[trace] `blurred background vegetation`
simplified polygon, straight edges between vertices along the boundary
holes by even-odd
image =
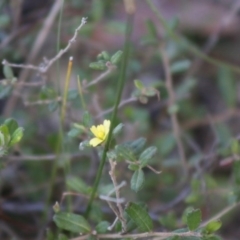
[[[127,70],[127,77],[122,98],[124,106],[119,109],[118,122],[124,123],[124,130],[118,140],[122,142],[142,137],[147,139],[147,145],[156,145],[158,150],[150,165],[162,172],[159,176],[145,169],[146,181],[142,190],[135,195],[128,186],[122,191],[128,201],[144,201],[148,206],[150,215],[156,224],[156,231],[171,231],[184,226],[182,219],[185,210],[189,207],[201,208],[203,221],[209,219],[233,203],[238,201],[240,178],[239,156],[240,152],[239,139],[240,135],[239,84],[240,63],[239,46],[240,33],[239,26],[240,1],[236,0],[159,0],[145,1],[136,1],[130,58]],[[85,85],[97,78],[106,69],[100,70],[89,68],[89,64],[96,61],[98,54],[105,51],[112,55],[123,47],[126,16],[123,1],[101,0],[70,0],[66,1],[54,0],[0,0],[0,56],[9,62],[39,65],[44,58],[51,59],[58,51],[66,46],[81,22],[82,17],[87,17],[87,23],[80,31],[76,40],[67,53],[44,74],[22,68],[12,68],[15,80],[9,84],[3,84],[7,77],[2,65],[0,75],[0,114],[1,124],[8,117],[14,117],[25,130],[23,140],[1,159],[0,182],[0,239],[44,239],[46,229],[57,230],[52,221],[52,210],[45,208],[48,197],[51,205],[58,201],[65,207],[66,201],[62,194],[67,193],[65,165],[69,165],[68,177],[80,178],[92,186],[98,165],[98,158],[95,151],[89,150],[81,152],[78,144],[86,138],[86,133],[75,127],[74,123],[81,124],[84,110],[78,93],[77,74]],[[83,93],[87,108],[96,124],[110,118],[109,112],[104,112],[113,106],[116,96],[116,84],[119,72],[115,71],[98,84],[90,87]],[[58,111],[60,106],[57,97],[63,89],[69,56],[73,56],[73,68],[68,99],[68,105],[63,138],[64,154],[57,154],[57,148],[60,124]],[[238,240],[240,236],[240,208],[236,205],[235,211],[228,211],[221,219],[224,224],[218,235],[228,240]],[[83,213],[88,200],[83,196],[73,196],[72,212]],[[96,221],[105,217],[112,221],[111,210],[105,205],[100,203],[94,217]],[[117,178],[129,181],[132,173],[124,164],[119,164],[117,171]],[[173,86],[169,89],[166,83],[166,70],[163,53],[167,56]],[[54,187],[49,198],[48,193],[54,162],[57,162],[57,171],[54,180]],[[16,81],[30,82],[30,86],[24,85],[16,91]],[[106,173],[101,184],[106,185],[109,180]],[[187,174],[183,169],[183,163],[186,159]],[[154,4],[156,12],[152,10],[149,1]],[[174,122],[173,115],[177,118],[177,127]]]

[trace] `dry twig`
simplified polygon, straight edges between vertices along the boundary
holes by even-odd
[[[173,132],[176,139],[179,153],[181,161],[182,167],[185,173],[188,173],[188,167],[185,155],[184,148],[184,147],[181,140],[179,123],[178,121],[177,114],[176,112],[172,112],[170,115],[172,124],[173,126]],[[165,51],[164,47],[161,47],[161,53],[163,60],[163,66],[165,71],[166,81],[166,86],[169,96],[169,105],[172,106],[175,104],[176,100],[175,92],[174,91],[172,82],[172,78],[170,70],[170,65],[168,57],[166,52]]]

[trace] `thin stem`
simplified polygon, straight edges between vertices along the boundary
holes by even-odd
[[[179,153],[182,166],[184,173],[188,173],[188,165],[186,159],[185,153],[180,134],[181,134],[176,111],[170,114],[170,115],[173,128],[173,132],[176,139]],[[165,72],[166,78],[166,86],[169,96],[169,101],[170,107],[174,105],[176,100],[175,93],[173,87],[172,78],[170,70],[170,65],[168,57],[166,52],[165,51],[164,47],[162,47],[161,50],[161,52],[163,60],[163,64]]]
[[[133,14],[128,14],[127,24],[126,29],[125,41],[123,54],[123,58],[121,64],[121,68],[117,89],[117,95],[115,104],[111,119],[111,124],[108,137],[104,149],[101,160],[100,165],[98,169],[95,181],[93,186],[93,190],[91,194],[90,198],[86,211],[86,216],[88,216],[90,212],[95,195],[101,178],[103,169],[106,161],[107,151],[108,151],[114,127],[114,123],[116,118],[121,97],[126,77],[126,71],[128,62],[130,43],[130,38],[132,30],[133,20]]]
[[[238,203],[233,204],[229,206],[228,206],[221,211],[213,217],[208,220],[207,221],[202,223],[200,226],[200,227],[204,227],[209,223],[213,221],[219,220],[220,218],[231,211],[235,208],[239,206],[240,206],[240,202],[236,202]]]
[[[60,10],[58,22],[57,35],[56,52],[57,53],[59,52],[60,48],[60,43],[61,29],[62,21],[63,11],[65,0],[62,0],[62,5]],[[60,78],[60,74],[59,59],[56,62],[56,68],[57,78],[58,92],[60,96],[61,93],[61,89]]]
[[[64,88],[63,99],[62,103],[61,114],[60,118],[62,125],[64,124],[66,112],[66,106],[67,102],[68,92],[70,81],[70,76],[72,69],[72,65],[73,57],[70,57],[69,60],[67,72],[65,84]]]
[[[81,81],[79,75],[77,76],[78,78],[77,84],[78,86],[78,90],[81,101],[82,106],[84,110],[86,110],[86,106],[83,94],[82,86]]]
[[[70,80],[70,76],[72,68],[72,57],[70,57],[69,61],[68,66],[65,83],[64,91],[62,99],[62,105],[60,115],[60,124],[57,142],[56,149],[56,153],[57,157],[55,161],[54,162],[52,170],[50,179],[49,190],[47,198],[47,202],[49,203],[51,195],[51,192],[53,187],[57,172],[57,168],[58,164],[57,165],[57,160],[62,152],[64,147],[63,142],[63,127],[65,119],[66,105],[68,93],[69,84]],[[66,174],[66,168],[65,170],[65,176]],[[68,163],[70,166],[69,160]],[[70,208],[70,205],[67,206]]]
[[[175,236],[186,237],[201,237],[201,233],[193,232],[176,233],[172,232],[151,232],[147,233],[143,233],[127,234],[121,235],[123,234],[98,234],[97,237],[99,239],[120,239],[124,238],[139,239],[143,238],[148,239],[154,237],[164,237],[161,239],[164,239]],[[81,240],[88,239],[89,235],[84,235],[86,236],[81,236],[76,238],[70,239],[73,240]]]

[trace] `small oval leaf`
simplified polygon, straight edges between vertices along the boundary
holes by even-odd
[[[107,68],[105,63],[103,62],[93,62],[89,64],[89,67],[95,70],[105,70]]]
[[[130,218],[131,219],[134,221],[140,231],[145,232],[149,232],[152,230],[153,226],[152,220],[149,215],[145,208],[136,203],[130,202],[125,210],[125,211]]]
[[[189,212],[188,211],[187,218],[187,225],[190,231],[192,231],[196,230],[199,226],[201,222],[201,211],[198,209],[194,209],[196,210],[193,210]]]
[[[11,67],[7,65],[4,65],[3,69],[3,73],[6,79],[13,79],[14,77],[14,75]]]
[[[8,129],[10,135],[12,135],[17,128],[18,128],[18,124],[16,120],[12,118],[8,118],[10,119],[6,119],[4,122],[5,125],[7,125]]]
[[[157,148],[155,146],[151,146],[153,147],[150,147],[144,150],[141,154],[139,158],[140,164],[141,162],[141,167],[145,167],[152,158],[156,153],[157,152]]]
[[[97,225],[95,229],[97,232],[98,233],[106,233],[108,230],[109,225],[110,227],[110,223],[106,221],[103,221],[101,222]]]
[[[143,171],[140,169],[136,171],[135,171],[131,179],[131,189],[135,191],[136,192],[138,192],[143,186],[145,178],[144,175]]]
[[[9,146],[12,146],[17,143],[22,139],[23,135],[23,133],[24,129],[22,127],[18,127],[20,128],[17,128],[11,136],[11,140],[10,141]]]
[[[91,192],[91,187],[88,186],[83,180],[78,177],[68,177],[66,183],[69,188],[70,189],[77,192],[78,193],[80,193],[89,195]]]
[[[121,59],[123,52],[120,50],[118,51],[112,56],[110,60],[112,64],[116,65]]]
[[[212,221],[206,225],[202,231],[203,233],[209,235],[207,234],[211,234],[215,232],[221,228],[222,224],[220,221]]]
[[[55,214],[53,218],[54,221],[59,228],[72,232],[79,233],[89,233],[91,230],[91,228],[89,224],[85,219],[83,216],[71,213],[64,212],[60,212],[56,214]]]

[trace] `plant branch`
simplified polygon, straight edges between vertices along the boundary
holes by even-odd
[[[149,238],[147,239],[154,237],[163,237],[163,239],[164,239],[175,236],[186,237],[201,237],[201,234],[196,232],[186,232],[182,233],[164,232],[148,232],[150,233],[145,233],[127,234],[100,234],[96,235],[97,239],[116,239],[129,238],[134,239]],[[73,240],[83,240],[87,239],[90,235],[84,235],[86,236],[81,236],[76,238],[70,239]]]
[[[185,173],[188,173],[188,167],[185,154],[184,147],[182,143],[180,129],[176,111],[169,114],[170,115],[173,128],[173,132],[176,139],[179,153],[182,166],[183,169]],[[170,69],[170,65],[168,57],[166,52],[165,51],[164,47],[161,47],[161,53],[163,60],[163,66],[165,71],[166,81],[166,86],[169,96],[169,103],[170,107],[175,105],[176,99],[175,93],[173,87],[172,78]]]
[[[123,56],[120,73],[118,84],[116,97],[116,101],[114,107],[114,108],[111,119],[111,123],[109,132],[108,136],[103,152],[99,168],[98,169],[96,177],[91,195],[90,200],[87,207],[85,216],[86,215],[87,217],[91,209],[92,203],[95,197],[96,192],[101,178],[103,169],[106,161],[107,153],[108,150],[110,145],[112,134],[114,127],[114,123],[117,116],[118,107],[119,105],[123,89],[126,77],[126,72],[128,61],[129,52],[130,44],[130,38],[132,30],[133,22],[133,14],[129,14],[128,17],[126,31],[126,35],[124,47]]]

